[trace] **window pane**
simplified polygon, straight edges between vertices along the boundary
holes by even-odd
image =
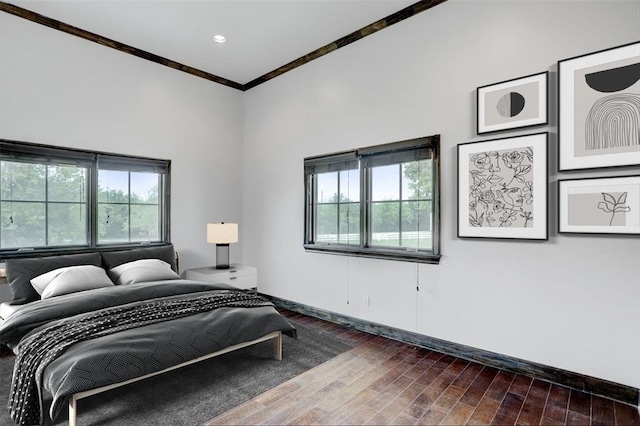
[[[432,187],[432,164],[431,160],[420,160],[422,161],[409,162],[402,165],[403,170],[402,195],[402,200],[421,199],[431,199]]]
[[[88,244],[87,235],[87,219],[86,204],[56,203],[50,203],[48,207],[48,246],[59,245],[84,245]]]
[[[399,165],[389,165],[391,166],[372,167],[372,201],[399,200],[400,170]]]
[[[99,188],[98,201],[106,203],[116,203],[120,202],[125,203],[129,203],[129,172],[125,171],[99,170],[98,175],[98,182]]]
[[[100,204],[98,207],[98,243],[103,244],[108,243],[129,242],[129,205],[115,204]]]
[[[316,242],[331,242],[338,243],[338,228],[337,230],[338,220],[337,215],[338,210],[336,204],[317,205]]]
[[[159,220],[159,207],[156,205],[131,205],[131,241],[157,241],[160,239]]]
[[[317,189],[317,202],[320,203],[337,202],[337,193],[338,187],[337,182],[338,172],[332,172],[330,173],[321,173],[316,175]]]
[[[431,206],[432,202],[420,201],[402,202],[402,247],[406,247],[429,250],[432,249],[432,241]]]
[[[86,184],[87,169],[73,166],[48,166],[48,201],[54,201],[77,202],[84,202],[88,199],[87,194],[88,188]]]
[[[359,202],[360,198],[360,187],[359,170],[345,170],[340,172],[340,195],[341,193],[340,201],[342,202],[346,201]]]
[[[157,173],[147,173],[131,172],[131,203],[158,204],[159,176]]]
[[[371,226],[372,234],[369,243],[372,246],[400,247],[400,221],[399,212],[400,202],[379,202],[371,204]]]
[[[2,200],[25,201],[45,201],[46,177],[46,166],[44,165],[25,163],[10,161],[2,161],[0,169],[1,175],[1,194]]]
[[[357,203],[340,204],[340,228],[339,243],[343,244],[356,245],[360,244],[360,203]]]
[[[45,203],[17,202],[2,202],[0,205],[1,214],[0,237],[0,246],[3,248],[20,248],[41,247],[46,245],[46,238]]]

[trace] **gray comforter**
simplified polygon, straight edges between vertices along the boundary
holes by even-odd
[[[271,306],[247,307],[222,307],[139,327],[118,331],[112,334],[76,343],[59,356],[42,368],[43,376],[42,387],[54,395],[50,415],[53,420],[72,394],[124,381],[168,368],[242,342],[253,340],[274,331],[281,331],[295,337],[295,329]],[[110,287],[62,296],[31,303],[19,309],[0,326],[0,342],[11,345],[19,355],[22,349],[19,341],[50,326],[76,322],[102,309],[149,304],[149,300],[163,301],[189,299],[221,290],[228,287],[214,284],[176,280],[169,281]]]

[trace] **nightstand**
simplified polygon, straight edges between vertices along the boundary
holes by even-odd
[[[217,269],[214,267],[206,267],[186,270],[186,279],[216,283],[223,283],[228,284],[243,290],[253,289],[257,294],[257,268],[250,266],[238,264],[231,264],[229,269]]]

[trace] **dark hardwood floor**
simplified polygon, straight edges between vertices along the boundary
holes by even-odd
[[[640,414],[635,407],[521,375],[507,372],[433,351],[405,344],[285,310],[280,310],[284,315],[300,323],[329,333],[352,344],[354,348],[211,420],[206,425],[233,424],[408,424],[440,424],[461,425],[465,424],[526,425],[640,425]]]

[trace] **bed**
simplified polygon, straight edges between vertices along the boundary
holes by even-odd
[[[93,253],[10,260],[6,261],[7,277],[14,299],[0,306],[0,342],[11,348],[16,355],[9,405],[11,418],[19,424],[37,424],[43,421],[45,414],[42,407],[43,392],[49,392],[53,399],[48,415],[54,420],[66,404],[69,408],[69,424],[75,426],[79,399],[260,342],[272,339],[274,359],[282,359],[282,333],[295,338],[296,330],[268,301],[260,296],[238,290],[228,285],[181,279],[177,272],[174,248],[169,245],[114,252]]]

